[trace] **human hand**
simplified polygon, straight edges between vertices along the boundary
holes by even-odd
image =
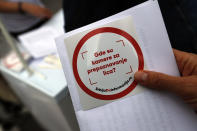
[[[174,53],[179,70],[181,74],[181,77],[170,76],[165,74],[151,71],[140,71],[135,73],[135,80],[140,84],[153,89],[164,90],[172,92],[176,94],[181,97],[184,101],[192,107],[193,107],[193,109],[197,111],[197,55],[180,51],[173,49]]]
[[[25,3],[22,3],[21,7],[23,11],[37,17],[42,18],[47,18],[47,19],[51,18],[52,14],[52,12],[48,9],[34,4],[23,2]]]

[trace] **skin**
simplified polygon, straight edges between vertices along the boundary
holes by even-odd
[[[149,88],[160,90],[164,90],[175,93],[175,94],[179,96],[183,99],[185,103],[189,104],[193,109],[197,111],[197,55],[180,51],[173,49],[174,53],[179,70],[181,75],[180,77],[170,76],[162,73],[144,70],[145,71],[140,71],[135,73],[135,80],[140,84],[145,86]]]
[[[44,18],[49,18],[47,19],[51,18],[52,14],[52,13],[49,9],[41,7],[42,6],[38,6],[34,4],[27,3],[23,3],[22,6],[22,8],[25,12],[37,17]]]
[[[52,14],[52,12],[48,9],[44,7],[39,6],[34,4],[23,2],[21,6],[21,8],[24,12],[37,17],[41,18],[45,18],[47,19],[51,18]],[[9,13],[19,13],[19,7],[17,2],[9,2],[2,0],[0,0],[0,12]]]

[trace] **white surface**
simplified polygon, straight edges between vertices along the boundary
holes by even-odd
[[[35,59],[31,61],[30,68],[32,68],[36,73],[32,76],[30,78],[27,71],[23,71],[20,73],[16,73],[9,70],[6,67],[2,66],[1,65],[1,70],[6,72],[12,76],[20,80],[25,82],[30,85],[31,85],[38,90],[52,97],[54,97],[60,92],[67,86],[67,82],[65,79],[62,69],[47,69],[39,68],[39,63],[42,63],[43,61],[42,57],[41,59]],[[43,29],[46,29],[47,28],[55,30],[59,34],[63,34],[64,31],[63,26],[64,26],[63,13],[62,9],[61,9],[46,23],[41,27],[37,30],[45,28]],[[22,48],[20,44],[17,46],[20,48]],[[45,78],[44,80],[42,76],[46,77]],[[34,37],[31,39],[35,39]],[[57,88],[54,88],[55,87]]]
[[[193,112],[189,111],[185,105],[177,99],[165,94],[160,94],[156,92],[146,92],[137,95],[133,97],[129,97],[122,100],[111,103],[105,106],[96,108],[88,111],[80,111],[76,112],[80,126],[81,131],[132,131],[130,130],[139,131],[196,131],[197,127],[196,124],[197,120],[196,116]]]
[[[178,70],[166,30],[164,24],[161,13],[159,9],[158,2],[156,1],[148,1],[140,5],[122,12],[118,14],[108,18],[95,23],[73,31],[66,34],[57,39],[58,52],[61,58],[64,69],[65,74],[68,81],[69,88],[75,109],[80,127],[81,131],[111,131],[109,130],[118,131],[128,131],[132,130],[139,131],[185,131],[187,130],[192,131],[196,131],[197,127],[197,119],[194,112],[179,100],[166,94],[162,94],[150,90],[140,94],[118,101],[111,103],[101,107],[95,108],[91,110],[83,111],[80,105],[79,96],[75,87],[74,77],[72,71],[72,69],[69,63],[68,58],[64,44],[64,38],[85,30],[93,28],[106,23],[121,16],[127,15],[131,15],[137,28],[137,34],[139,37],[140,42],[139,42],[145,57],[145,61],[147,62],[148,69],[157,71],[172,75],[178,76],[179,74]]]
[[[30,31],[19,36],[19,39],[20,41],[23,45],[34,58],[38,58],[46,56],[51,54],[56,53],[56,48],[54,38],[64,33],[63,28],[63,13],[61,9],[58,13],[53,16],[53,18],[52,18],[42,26],[40,28]]]
[[[56,50],[54,38],[58,36],[58,34],[53,28],[45,27],[46,28],[37,29],[33,31],[29,32],[19,36],[19,39],[20,41],[28,51],[34,58],[38,58],[46,56],[51,54],[56,53]]]
[[[18,72],[20,73],[14,72],[8,69],[1,63],[0,64],[0,70],[10,75],[15,79],[22,81],[29,85],[30,85],[37,90],[51,97],[55,97],[54,98],[63,90],[65,90],[66,85],[67,87],[67,82],[64,76],[63,70],[61,68],[59,69],[51,69],[45,68],[47,69],[41,68],[40,69],[39,64],[44,62],[43,61],[42,59],[36,59],[38,60],[33,60],[30,65],[30,67],[35,73],[31,76],[30,77],[27,71]]]

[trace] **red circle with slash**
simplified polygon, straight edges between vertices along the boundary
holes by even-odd
[[[74,75],[78,84],[82,90],[91,96],[98,99],[105,100],[114,100],[125,96],[128,94],[136,87],[137,83],[135,80],[131,83],[129,87],[121,92],[117,93],[118,94],[108,95],[104,95],[96,93],[87,88],[85,84],[84,84],[80,78],[77,67],[77,59],[81,48],[85,43],[87,40],[96,35],[102,33],[114,33],[122,36],[128,40],[132,45],[136,51],[137,52],[138,60],[138,70],[143,70],[144,66],[144,60],[142,52],[136,40],[130,35],[126,32],[120,29],[112,27],[104,27],[96,29],[92,31],[91,31],[84,36],[78,43],[75,49],[73,57],[73,63],[72,63]]]

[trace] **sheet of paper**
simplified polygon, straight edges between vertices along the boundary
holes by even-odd
[[[84,31],[75,35],[70,36],[65,38],[64,42],[66,47],[69,58],[70,63],[73,68],[74,73],[76,82],[76,87],[79,93],[81,106],[86,110],[112,102],[119,99],[133,95],[141,92],[146,88],[143,88],[134,81],[134,73],[139,70],[147,69],[146,67],[146,63],[144,60],[143,53],[141,50],[140,45],[137,41],[137,37],[134,24],[131,16],[127,16],[95,28],[90,30]]]
[[[69,64],[68,55],[65,53],[66,49],[64,45],[64,38],[83,31],[100,26],[123,16],[131,15],[133,19],[136,26],[136,31],[139,38],[139,43],[141,43],[145,59],[148,69],[172,75],[178,76],[179,74],[178,70],[167,33],[158,4],[156,0],[152,1],[148,1],[142,4],[97,22],[73,31],[72,31],[57,39],[57,46],[59,55],[63,66],[69,89],[81,131],[107,131],[111,130],[120,131],[129,131],[133,130],[138,131],[184,131],[188,130],[191,131],[195,131],[197,128],[196,121],[197,123],[197,118],[194,112],[189,108],[180,100],[168,94],[156,92],[149,90],[145,92],[117,101],[105,105],[100,107],[85,111],[83,111],[80,104],[79,95],[76,88],[72,88],[76,85],[75,84],[72,68]]]
[[[34,58],[38,58],[41,57],[54,53],[56,53],[56,50],[54,38],[58,36],[58,33],[52,28],[48,27],[44,27],[24,34],[19,36],[19,39],[23,45],[29,52]]]
[[[138,131],[196,131],[197,127],[196,125],[197,119],[195,114],[191,111],[178,99],[165,94],[160,94],[157,92],[151,92],[147,91],[149,92],[144,92],[131,97],[126,98],[103,106],[86,111],[80,111],[76,112],[78,118],[81,131],[133,131],[131,130]]]

